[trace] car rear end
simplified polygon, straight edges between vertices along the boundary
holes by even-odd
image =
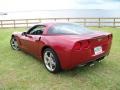
[[[92,35],[82,37],[85,39],[76,41],[71,51],[70,59],[71,61],[71,65],[69,66],[73,67],[80,64],[83,64],[94,61],[103,57],[104,57],[109,54],[111,46],[112,40],[112,34],[108,33],[106,34]]]
[[[68,23],[59,23],[55,24],[49,29],[47,33],[56,37],[51,40],[54,40],[55,44],[57,41],[57,44],[53,46],[58,55],[58,57],[60,60],[61,65],[62,69],[70,69],[80,64],[83,64],[94,61],[103,57],[104,57],[109,54],[110,48],[111,48],[112,38],[112,34],[110,33],[98,31],[88,29],[88,28],[83,27],[78,24]]]

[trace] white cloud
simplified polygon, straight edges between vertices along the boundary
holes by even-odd
[[[120,0],[88,0],[90,1],[86,0],[77,0],[76,7],[76,8],[83,9],[120,9]]]
[[[21,11],[32,10],[30,11],[35,10],[49,10],[64,9],[120,9],[120,1],[118,0],[113,1],[115,0],[0,0],[0,12],[16,11]]]
[[[75,0],[80,4],[100,4],[104,2],[104,0]]]
[[[75,2],[74,0],[0,0],[0,11],[14,11],[29,10],[46,10],[53,9],[51,10],[56,9],[70,9],[74,8]]]

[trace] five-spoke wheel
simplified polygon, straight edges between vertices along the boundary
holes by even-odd
[[[17,41],[15,37],[12,37],[10,41],[11,47],[15,50],[19,50],[19,47]]]
[[[44,60],[44,64],[48,71],[52,72],[53,73],[59,72],[60,70],[60,64],[58,58],[56,54],[52,49],[48,48],[44,50],[43,58]]]

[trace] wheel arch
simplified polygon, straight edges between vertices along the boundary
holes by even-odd
[[[16,34],[12,34],[11,37],[11,39],[14,38],[16,39],[20,47],[21,43],[19,38]]]
[[[52,49],[55,53],[56,53],[54,49],[50,46],[48,45],[46,45],[42,47],[41,54],[42,60],[43,58],[43,54],[45,49],[48,48]]]
[[[11,36],[12,38],[16,36],[12,34]]]
[[[43,61],[43,57],[44,51],[45,49],[49,48],[53,50],[58,60],[60,68],[60,70],[62,70],[61,63],[61,62],[55,49],[54,49],[50,46],[47,45],[43,47],[41,51],[41,56]]]
[[[11,38],[15,37],[16,39],[17,35],[12,34],[11,37]]]

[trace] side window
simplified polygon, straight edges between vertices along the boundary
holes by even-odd
[[[43,32],[45,28],[45,26],[43,25],[39,25],[35,26],[28,31],[28,34],[35,35],[41,35]]]

